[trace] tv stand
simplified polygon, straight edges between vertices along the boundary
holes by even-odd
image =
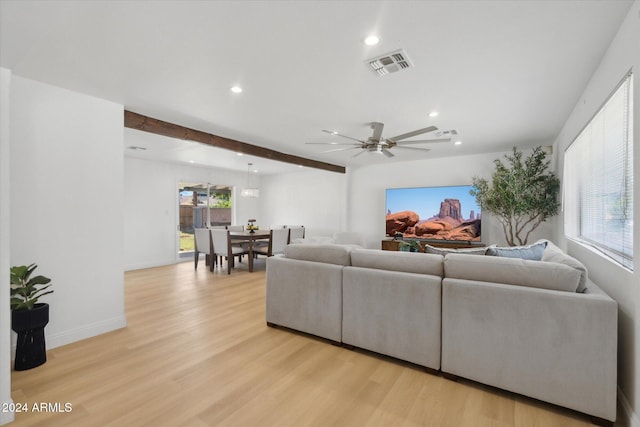
[[[407,241],[414,240],[420,242],[421,248],[422,248],[421,252],[424,251],[424,244],[428,244],[431,246],[443,248],[452,248],[456,249],[463,248],[467,248],[482,247],[486,246],[485,244],[480,242],[458,241],[446,241],[432,240],[410,239],[405,240]],[[388,239],[384,239],[381,243],[381,250],[400,251],[400,240]]]

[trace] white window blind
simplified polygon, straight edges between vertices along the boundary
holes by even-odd
[[[633,265],[633,75],[629,73],[608,100],[567,149],[565,153],[564,182],[564,211],[565,233],[567,237],[594,248],[632,271]]]

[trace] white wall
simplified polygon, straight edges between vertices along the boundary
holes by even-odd
[[[346,175],[333,172],[304,168],[298,172],[276,175],[263,176],[260,203],[260,209],[263,220],[259,223],[267,227],[274,225],[304,225],[306,229],[306,236],[331,236],[338,231],[345,231],[346,211]]]
[[[493,160],[498,159],[504,160],[504,153],[483,154],[422,160],[409,162],[377,164],[356,169],[349,173],[349,222],[347,227],[366,236],[368,248],[380,248],[381,240],[385,238],[385,188],[394,188],[437,186],[470,185],[474,176],[490,179],[494,169]],[[482,242],[506,245],[503,231],[497,220],[488,213],[482,211]],[[540,238],[551,238],[553,221],[548,221],[536,229],[529,238],[529,244]]]
[[[180,182],[221,184],[233,186],[236,194],[233,212],[235,216],[234,223],[245,224],[249,218],[256,218],[259,224],[265,223],[261,219],[259,205],[264,195],[261,188],[261,198],[242,198],[239,194],[247,179],[246,172],[242,172],[160,162],[126,157],[124,163],[124,269],[130,270],[177,263],[179,214],[178,186]],[[252,176],[252,184],[260,186],[260,176]]]
[[[9,307],[9,286],[10,280],[9,276],[10,262],[10,211],[9,207],[10,195],[10,142],[9,138],[10,132],[9,122],[10,118],[9,111],[11,71],[0,67],[0,237],[0,307],[3,307],[0,311],[0,405],[11,403],[11,319]],[[13,420],[13,412],[0,411],[0,426]]]
[[[123,106],[92,97],[19,77],[14,75],[11,82],[11,130],[11,193],[10,197],[11,233],[10,247],[11,265],[38,263],[37,272],[52,279],[54,293],[43,298],[50,304],[50,322],[46,329],[47,347],[52,348],[125,326],[123,264]]]
[[[627,271],[596,253],[567,240],[564,236],[562,221],[558,221],[556,240],[572,255],[581,260],[588,268],[590,278],[619,302],[619,312],[618,381],[621,392],[621,400],[631,420],[628,424],[640,427],[638,416],[640,408],[640,326],[640,227],[635,227],[634,234],[635,257],[634,262],[634,272]],[[605,101],[628,71],[633,68],[635,72],[634,80],[634,183],[634,218],[640,218],[640,30],[640,1],[635,1],[618,33],[584,91],[554,144],[555,151],[558,155],[559,172],[561,176],[564,159],[564,151]]]

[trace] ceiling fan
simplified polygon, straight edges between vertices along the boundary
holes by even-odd
[[[389,138],[382,138],[382,132],[385,124],[378,122],[370,123],[373,133],[366,141],[344,135],[334,131],[322,130],[324,132],[357,142],[343,143],[334,142],[320,143],[308,143],[306,144],[329,145],[349,145],[350,147],[328,150],[323,152],[333,152],[359,149],[360,151],[351,157],[355,157],[365,152],[370,152],[382,154],[389,158],[395,156],[390,150],[395,147],[396,149],[415,150],[426,152],[431,150],[426,148],[414,147],[410,147],[407,145],[430,143],[449,142],[452,138],[446,138],[419,140],[403,141],[416,136],[437,131],[437,127],[431,126]],[[440,132],[440,134],[452,134],[457,133],[456,131]]]

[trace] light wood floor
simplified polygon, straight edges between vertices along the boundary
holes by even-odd
[[[270,328],[265,325],[264,260],[251,275],[241,266],[229,276],[220,272],[210,273],[202,261],[197,272],[190,263],[125,273],[127,328],[48,351],[48,362],[40,367],[12,374],[13,399],[16,403],[59,402],[73,404],[69,413],[17,413],[15,426],[306,426],[585,426],[590,424],[587,416],[467,381],[454,382],[401,362],[365,352],[345,349],[314,338],[286,330]]]

